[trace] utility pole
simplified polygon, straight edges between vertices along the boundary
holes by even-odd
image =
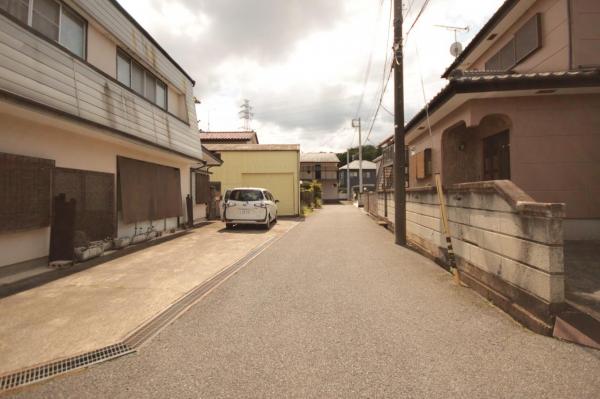
[[[352,126],[354,127],[358,127],[358,135],[359,139],[358,143],[359,167],[359,195],[363,193],[363,184],[362,161],[362,141],[361,122],[361,118],[357,118],[359,119],[353,119],[352,122]]]
[[[394,0],[394,6],[394,85],[395,117],[394,144],[395,148],[394,157],[394,168],[393,172],[394,176],[395,210],[395,241],[397,245],[406,246],[406,206],[405,169],[406,165],[405,152],[404,108],[403,77],[403,14],[402,0]]]
[[[346,167],[346,179],[347,183],[346,187],[347,191],[347,198],[350,202],[352,200],[350,188],[350,172],[349,168],[350,160],[350,149],[347,149],[347,157],[346,162],[347,160]]]

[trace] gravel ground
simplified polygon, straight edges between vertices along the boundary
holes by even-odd
[[[600,352],[532,334],[468,289],[454,286],[449,275],[429,260],[393,244],[393,236],[352,206],[332,205],[317,212],[252,261],[249,265],[202,300],[135,354],[20,391],[18,397],[91,397],[131,398],[135,397],[230,398],[280,397],[315,398],[385,397],[600,398]]]

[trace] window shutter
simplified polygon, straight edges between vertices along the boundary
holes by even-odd
[[[210,190],[209,177],[208,175],[196,173],[195,176],[195,200],[196,204],[206,204],[210,202]]]
[[[118,165],[121,214],[125,223],[132,223],[142,221],[155,220],[181,216],[183,215],[180,175],[180,169],[122,157],[118,157]]]
[[[537,14],[524,24],[515,35],[515,43],[516,63],[524,59],[533,52],[541,47],[541,18],[540,14]]]
[[[51,211],[52,202],[51,197],[52,173],[54,166],[54,161],[45,159],[0,153],[0,195],[0,232],[6,232],[45,227],[50,225]]]

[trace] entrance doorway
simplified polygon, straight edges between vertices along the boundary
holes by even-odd
[[[508,130],[488,137],[483,140],[483,168],[484,166],[483,174],[484,180],[506,180],[510,179],[510,155],[509,132]]]

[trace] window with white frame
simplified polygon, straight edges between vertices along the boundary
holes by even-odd
[[[163,109],[167,110],[167,88],[166,84],[156,77],[150,72],[135,61],[126,53],[120,49],[117,52],[117,80],[126,86],[130,88],[135,92]]]
[[[60,2],[53,0],[0,0],[0,9],[9,14],[21,22],[30,26],[35,30],[47,38],[58,43],[65,48],[74,54],[85,59],[86,27],[86,21],[72,10]]]

